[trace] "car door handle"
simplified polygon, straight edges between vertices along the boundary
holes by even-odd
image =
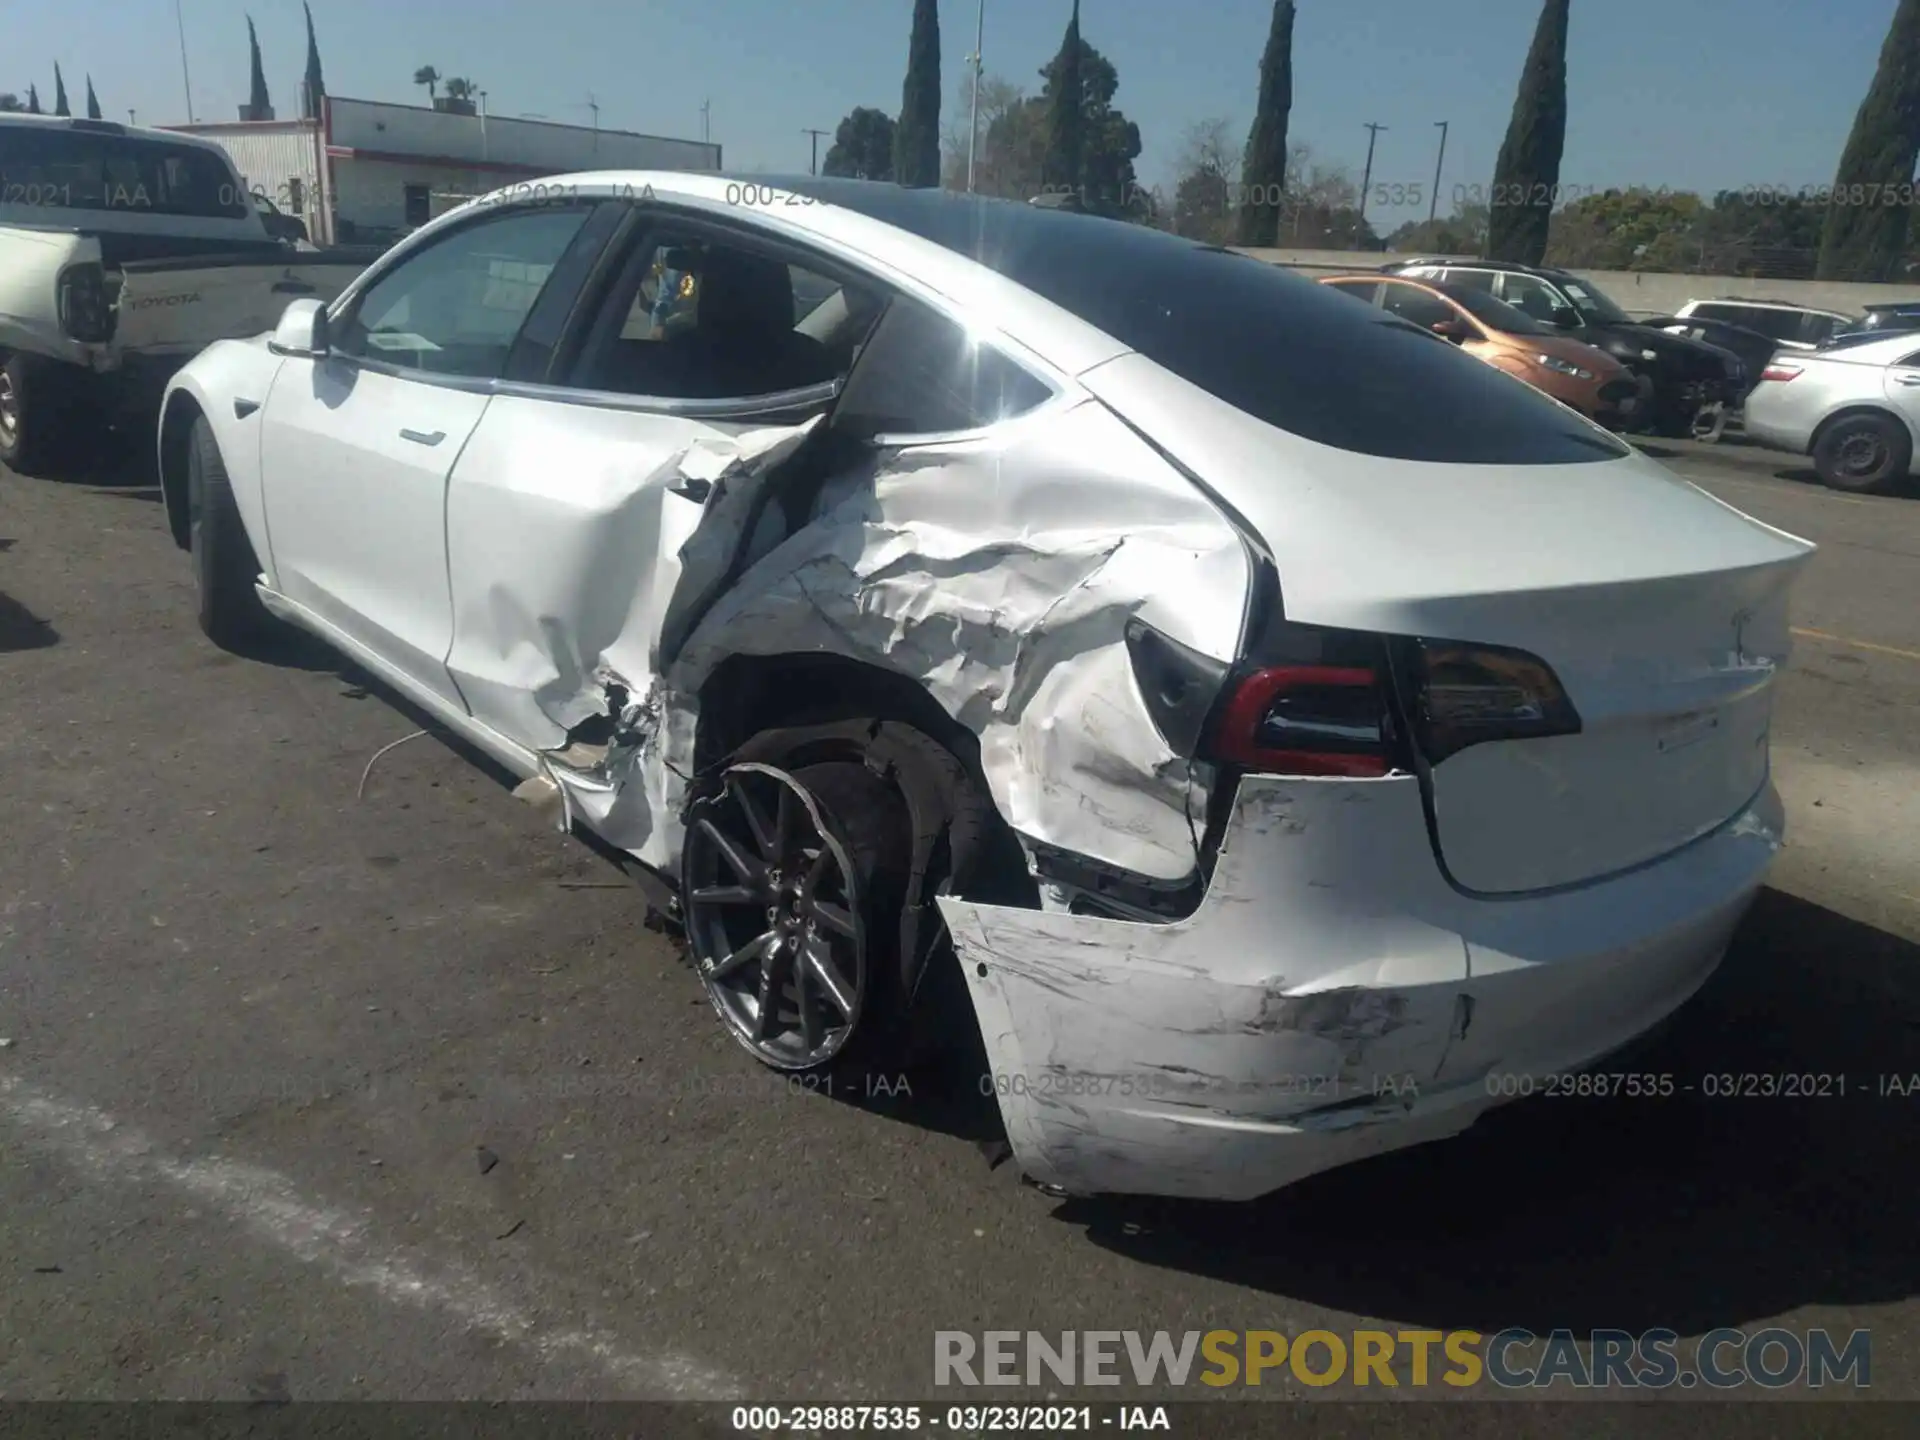
[[[445,432],[441,431],[425,432],[408,428],[402,428],[399,433],[402,439],[428,446],[435,446],[445,439]]]
[[[1907,374],[1894,376],[1896,383],[1907,386],[1920,385],[1920,374]]]

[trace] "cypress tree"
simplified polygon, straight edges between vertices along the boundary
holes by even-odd
[[[248,15],[247,20],[249,38],[251,71],[249,108],[251,119],[265,119],[271,107],[263,66],[262,58],[254,23]]]
[[[310,7],[304,4],[307,33],[307,52],[304,82],[303,109],[304,118],[317,119],[321,112],[325,86]]]
[[[68,99],[59,65],[55,64],[55,79],[56,85],[54,114],[57,116],[70,117],[71,113]]]
[[[894,132],[894,175],[899,185],[920,188],[937,187],[940,183],[940,56],[937,0],[916,0],[910,38],[908,65],[903,86],[901,112]]]
[[[1279,200],[1286,178],[1288,128],[1292,95],[1291,44],[1295,12],[1293,0],[1275,0],[1267,43],[1261,61],[1257,108],[1246,144],[1242,166],[1242,199],[1236,222],[1238,244],[1251,247],[1271,247],[1277,244],[1281,208]]]
[[[38,115],[44,113],[41,108],[37,91],[37,87],[30,82],[27,103],[26,113]]]
[[[1566,64],[1569,0],[1546,0],[1525,64],[1510,123],[1495,165],[1487,254],[1489,258],[1539,265],[1546,252],[1553,196],[1557,188],[1567,120]]]
[[[103,118],[101,107],[93,88],[89,74],[86,78],[86,94],[87,118],[97,120]]]
[[[1816,271],[1819,279],[1879,282],[1893,281],[1907,240],[1916,158],[1920,153],[1920,0],[1900,0],[1882,47],[1877,72],[1861,104],[1836,172],[1834,201],[1826,214]]]
[[[1081,65],[1082,51],[1079,17],[1079,0],[1074,0],[1070,20],[1052,71],[1054,80],[1047,118],[1047,142],[1042,169],[1042,184],[1050,190],[1078,194],[1083,182],[1085,107]]]

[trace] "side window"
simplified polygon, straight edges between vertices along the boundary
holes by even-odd
[[[1444,278],[1447,282],[1466,286],[1491,294],[1493,290],[1494,273],[1489,271],[1461,268],[1448,268],[1444,273]]]
[[[691,235],[657,233],[648,237],[630,263],[570,383],[594,391],[669,399],[731,399],[757,397],[817,386],[845,376],[881,308],[879,298],[809,269],[747,249]]]
[[[1328,287],[1344,295],[1350,296],[1370,305],[1378,304],[1381,282],[1363,281],[1336,281],[1328,283]]]
[[[872,335],[836,409],[834,426],[858,434],[931,434],[979,429],[1029,411],[1051,397],[1051,388],[990,345],[976,343],[961,327],[916,301],[903,297],[896,299]]]
[[[1749,320],[1742,317],[1744,308],[1719,302],[1706,301],[1691,303],[1685,312],[1688,317],[1723,321],[1738,324],[1750,324]]]
[[[1555,327],[1570,328],[1577,322],[1577,314],[1563,296],[1555,289],[1537,277],[1515,273],[1507,273],[1502,277],[1503,297],[1506,301],[1534,319]]]
[[[1384,287],[1383,309],[1424,329],[1431,330],[1434,325],[1457,320],[1456,312],[1444,301],[1427,291],[1412,285],[1388,284]]]
[[[399,264],[360,295],[333,345],[343,355],[397,365],[431,374],[487,378],[501,377],[515,339],[553,269],[588,216],[587,209],[544,208],[467,225]]]
[[[1897,360],[1892,362],[1893,368],[1920,368],[1920,350],[1906,355]]]

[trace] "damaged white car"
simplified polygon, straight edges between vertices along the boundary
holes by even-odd
[[[1671,1014],[1713,972],[1782,835],[1768,764],[1772,687],[1788,650],[1788,589],[1813,547],[1729,509],[1563,407],[1416,328],[1257,260],[1097,217],[865,182],[587,174],[470,203],[410,236],[329,306],[295,301],[271,338],[214,344],[173,381],[158,436],[169,519],[192,558],[206,633],[240,650],[276,619],[309,629],[560,803],[564,817],[638,859],[680,919],[718,1017],[766,1065],[799,1072],[978,1030],[1012,1147],[1029,1176],[1064,1190],[1248,1198],[1361,1156],[1457,1133],[1491,1106],[1609,1054]]]

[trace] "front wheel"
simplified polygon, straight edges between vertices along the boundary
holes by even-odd
[[[1826,429],[1813,449],[1813,458],[1819,478],[1830,487],[1847,492],[1881,494],[1893,490],[1907,478],[1912,457],[1912,441],[1904,425],[1887,415],[1862,414],[1841,418]]]
[[[190,543],[197,598],[197,617],[202,632],[220,648],[244,652],[270,632],[274,624],[255,588],[261,569],[239,513],[217,441],[205,416],[194,420],[188,448],[188,498]]]

